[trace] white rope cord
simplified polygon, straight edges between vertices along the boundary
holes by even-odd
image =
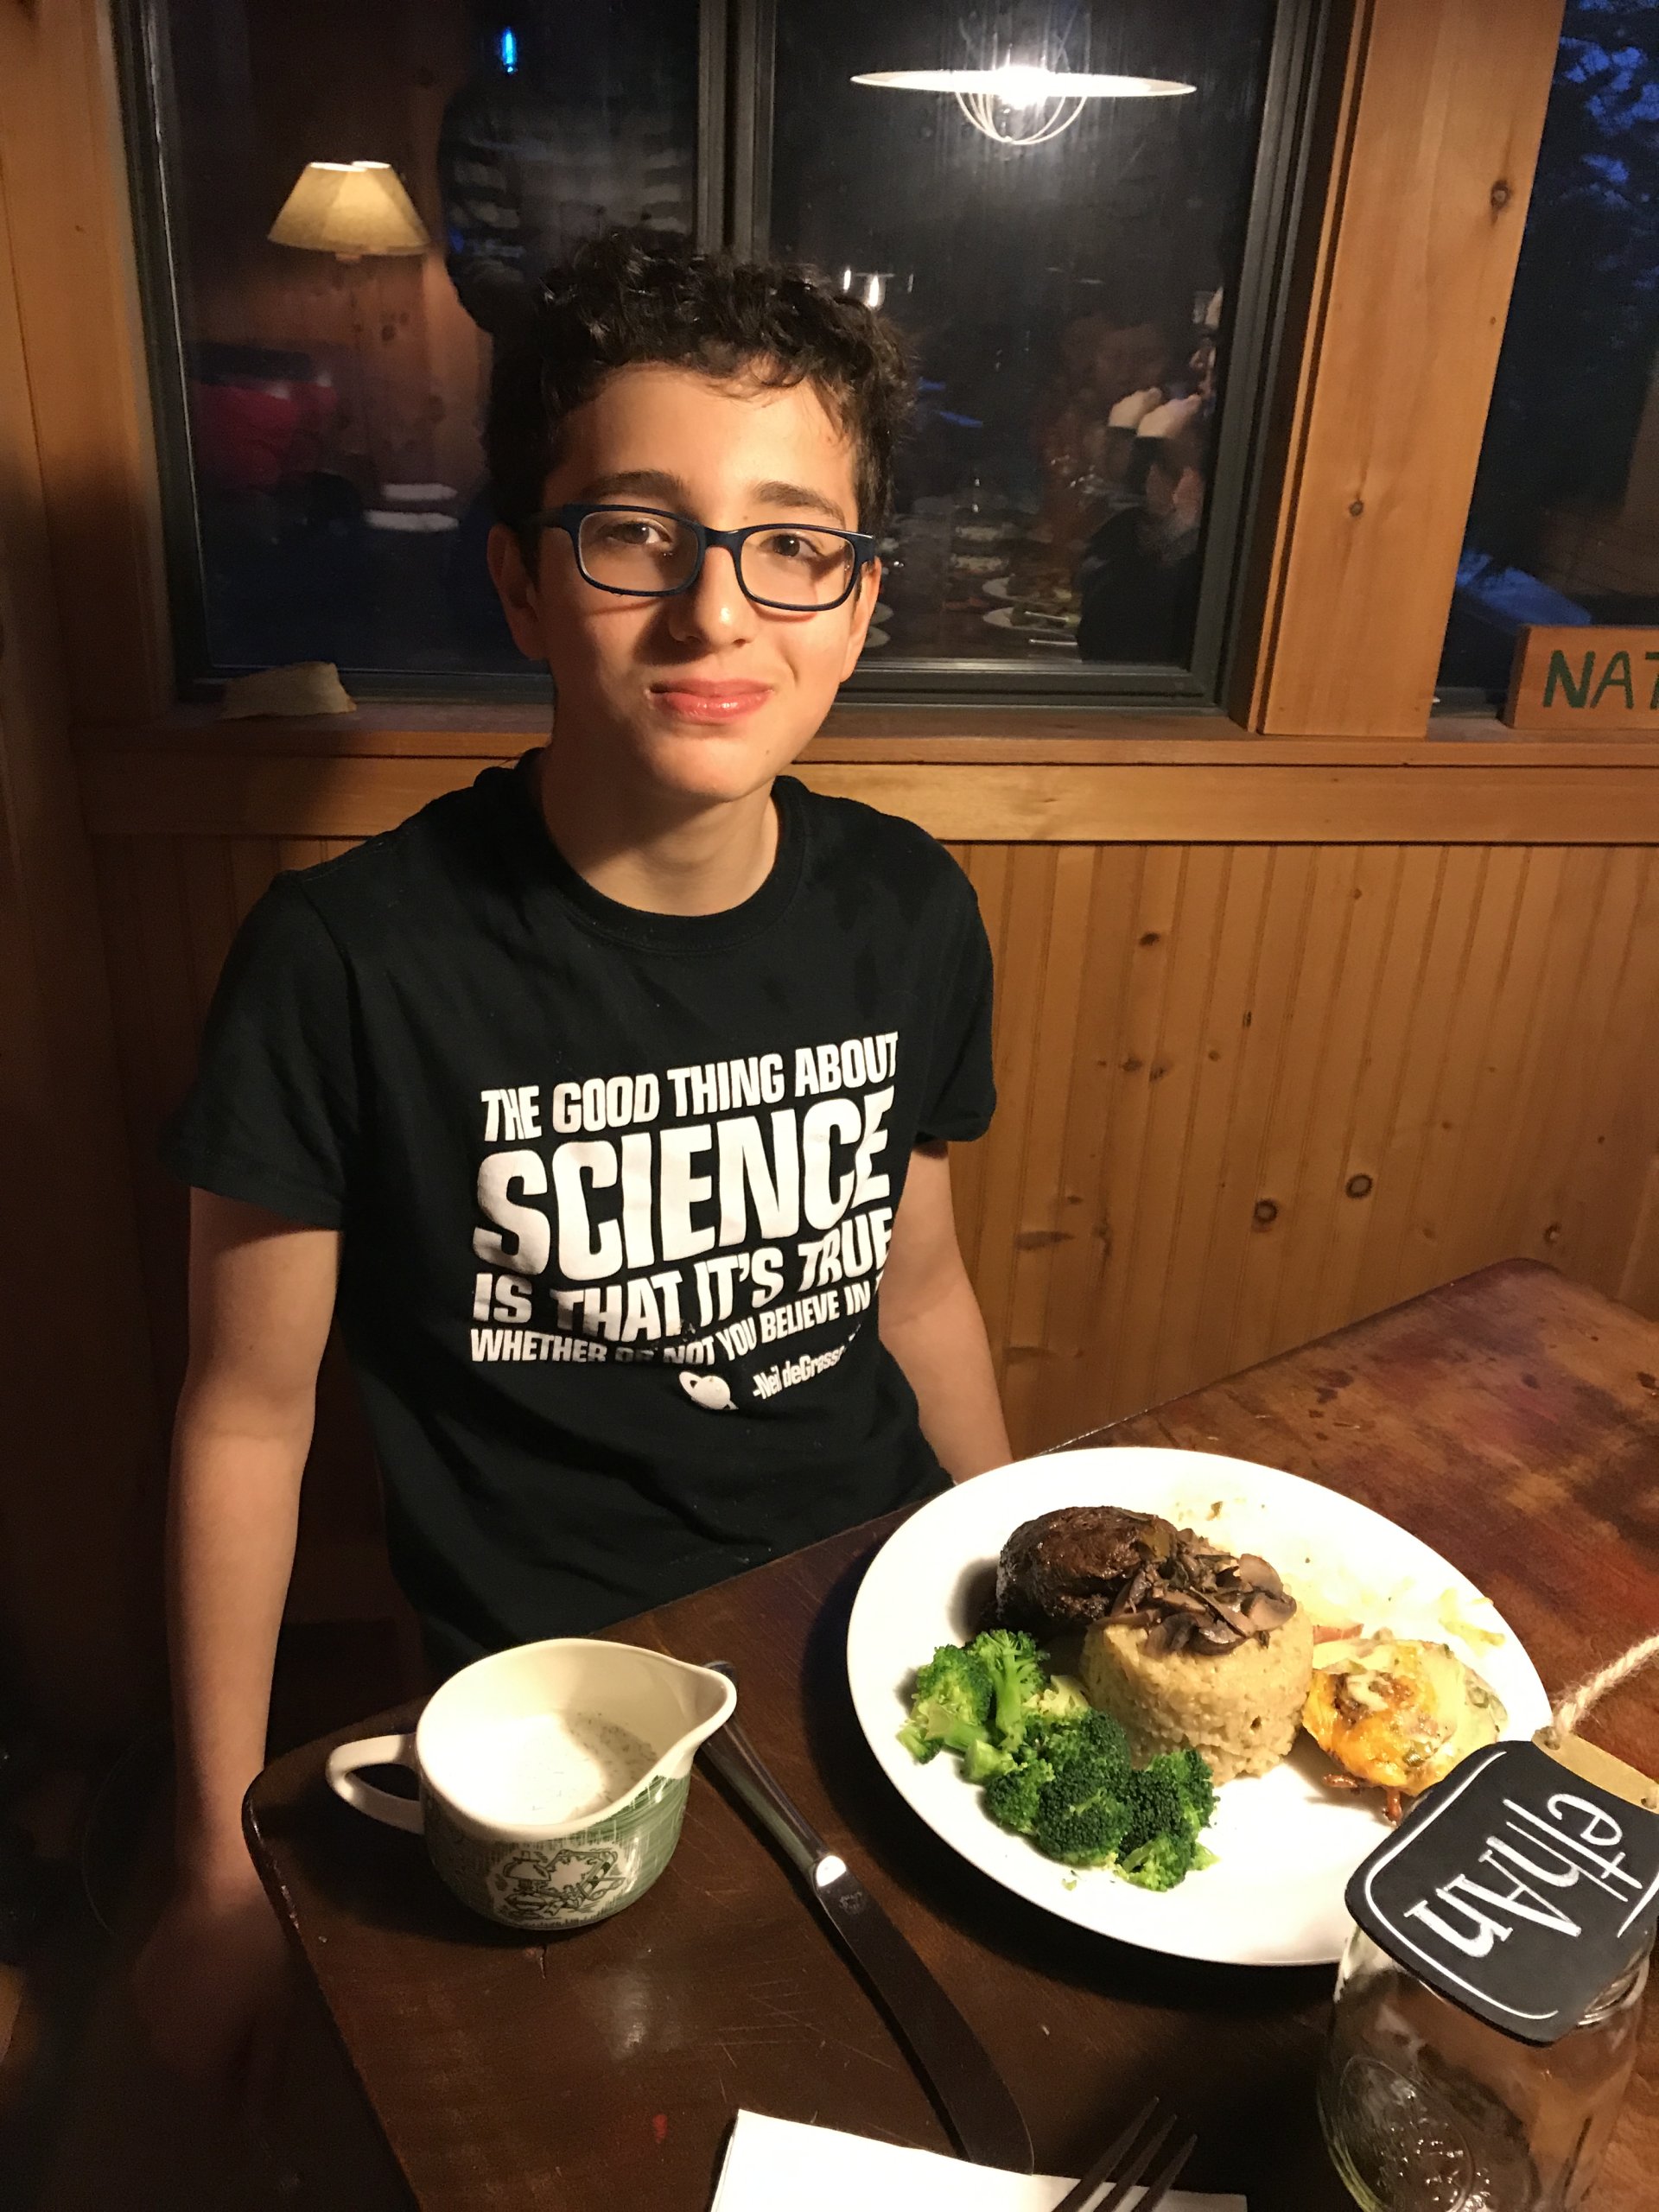
[[[1573,1733],[1581,1719],[1602,1697],[1659,1656],[1659,1631],[1646,1637],[1570,1689],[1555,1706],[1551,1727],[1561,1737]]]

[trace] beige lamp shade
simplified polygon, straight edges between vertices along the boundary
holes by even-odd
[[[332,252],[342,258],[421,253],[429,243],[428,234],[396,173],[384,162],[355,161],[350,162],[312,162],[303,169],[267,235],[272,242],[299,248]]]

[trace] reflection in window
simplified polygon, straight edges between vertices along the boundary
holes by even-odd
[[[479,432],[492,344],[524,287],[579,240],[615,222],[690,231],[696,144],[697,11],[680,0],[530,0],[512,8],[455,1],[166,0],[160,8],[173,111],[162,118],[204,589],[207,658],[221,669],[322,657],[362,671],[521,670],[484,569],[488,512]],[[409,216],[321,212],[342,163],[385,164]],[[271,244],[267,232],[288,207],[296,244]],[[372,172],[359,179],[367,199],[383,199]]]
[[[1523,623],[1659,622],[1659,0],[1567,0],[1561,45],[1442,661],[1442,687],[1476,687],[1496,697],[1507,688],[1516,632]]]
[[[1192,649],[1231,290],[1236,288],[1274,10],[1268,0],[1107,0],[1052,10],[779,0],[771,241],[887,307],[916,341],[922,371],[920,430],[903,459],[881,611],[870,650],[897,663],[1185,664]],[[1007,137],[1027,135],[1049,115],[1065,125],[1037,144],[999,143],[949,92],[853,84],[856,74],[1006,66],[1009,62],[1185,82],[1186,95],[1087,99],[1065,111],[992,101],[987,119]]]

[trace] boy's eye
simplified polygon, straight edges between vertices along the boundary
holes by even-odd
[[[589,524],[594,543],[616,550],[665,550],[672,544],[677,533],[669,525],[656,518],[641,515],[591,517]]]
[[[773,530],[760,535],[753,541],[757,552],[768,560],[786,563],[814,565],[841,558],[846,550],[842,541],[801,531]]]

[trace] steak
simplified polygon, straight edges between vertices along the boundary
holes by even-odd
[[[1173,1524],[1160,1516],[1109,1506],[1078,1506],[1056,1510],[1019,1526],[1007,1540],[999,1560],[996,1586],[996,1618],[1005,1627],[1038,1630],[1049,1626],[1087,1624],[1108,1616],[1127,1584],[1145,1567],[1170,1557],[1178,1535]]]

